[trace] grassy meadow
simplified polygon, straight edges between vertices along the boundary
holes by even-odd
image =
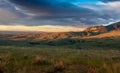
[[[33,42],[15,41],[3,41],[5,40],[0,41],[0,73],[120,73],[120,41],[119,37],[112,37],[110,38],[89,39],[67,39],[56,41],[46,42],[42,41],[42,43],[40,42]]]

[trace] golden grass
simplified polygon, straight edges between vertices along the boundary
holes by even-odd
[[[101,34],[94,36],[84,37],[87,38],[99,38],[112,37],[120,37],[120,30],[116,30],[114,31],[113,31],[106,33]]]

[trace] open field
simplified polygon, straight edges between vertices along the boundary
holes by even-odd
[[[120,73],[120,50],[114,50],[94,49],[77,49],[59,48],[51,48],[53,47],[47,48],[40,48],[36,47],[32,48],[28,47],[19,47],[5,46],[1,46],[0,49],[0,61],[1,59],[0,67],[1,73]]]
[[[8,41],[2,40],[0,43],[0,73],[120,73],[120,41],[119,37],[108,37],[110,38],[92,39],[67,39],[57,41],[47,42],[34,42],[16,41]],[[68,42],[72,41],[71,42],[71,43]]]
[[[120,0],[0,0],[0,73],[120,73]]]

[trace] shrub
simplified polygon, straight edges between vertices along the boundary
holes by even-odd
[[[88,70],[88,72],[86,73],[97,73],[97,72],[96,68],[91,66]]]
[[[42,65],[49,64],[49,62],[44,58],[40,56],[36,55],[32,63],[32,64],[37,65]]]
[[[64,63],[62,62],[64,61],[60,61],[54,64],[54,72],[57,73],[55,72],[60,72],[64,71],[65,67]]]

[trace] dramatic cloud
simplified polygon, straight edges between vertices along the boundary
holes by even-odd
[[[109,24],[107,23],[118,21],[120,20],[120,1],[118,0],[82,0],[0,0],[0,23],[2,24],[6,22],[6,24],[8,23],[9,25],[19,23],[17,24],[28,25],[36,26],[43,25],[53,25],[70,26],[75,26],[84,27],[94,25]]]

